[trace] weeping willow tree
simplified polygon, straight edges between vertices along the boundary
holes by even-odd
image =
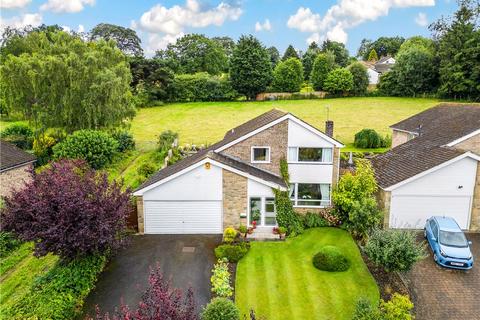
[[[23,42],[22,51],[16,54],[2,54],[0,70],[1,99],[9,111],[19,112],[38,129],[56,128],[63,129],[68,133],[81,129],[98,129],[118,126],[127,118],[133,117],[135,110],[131,102],[131,95],[129,85],[132,78],[126,57],[115,45],[113,41],[86,42],[81,37],[60,31],[46,33],[41,31],[17,37],[14,41]]]

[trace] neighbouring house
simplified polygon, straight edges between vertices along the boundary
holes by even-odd
[[[273,189],[287,190],[287,186],[280,175],[280,164],[282,157],[288,161],[290,180],[290,196],[297,212],[318,211],[331,205],[331,188],[338,181],[341,143],[333,138],[333,121],[327,121],[325,133],[289,113],[273,109],[227,132],[222,140],[176,163],[161,170],[140,186],[134,193],[137,198],[138,226],[140,233],[153,234],[220,234],[227,226],[251,225],[254,220],[259,227],[273,228],[276,224],[276,214]]]
[[[380,206],[386,211],[384,226],[392,228],[422,229],[427,218],[436,215],[454,217],[463,230],[480,231],[480,105],[441,104],[391,126],[392,130],[392,149],[388,152],[371,159],[380,191],[378,195]]]
[[[20,149],[14,145],[4,141],[0,140],[0,198],[7,197],[15,190],[21,189],[24,185],[32,180],[33,165],[36,160],[34,156]]]
[[[376,85],[379,83],[380,77],[383,73],[389,72],[396,62],[394,58],[390,56],[386,56],[380,58],[377,62],[361,61],[363,65],[367,68],[367,71],[369,79],[369,85]]]

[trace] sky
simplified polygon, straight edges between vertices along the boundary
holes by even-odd
[[[134,29],[142,40],[142,46],[147,56],[153,55],[156,50],[165,48],[167,44],[188,33],[200,33],[210,37],[217,36],[228,36],[236,40],[243,34],[252,34],[261,40],[267,47],[276,46],[282,54],[290,43],[298,50],[305,50],[311,41],[319,42],[328,39],[344,43],[351,55],[355,55],[362,39],[375,39],[381,36],[399,36],[408,37],[416,35],[430,36],[428,25],[443,15],[451,15],[456,9],[456,2],[452,0],[319,0],[315,1],[305,0],[298,1],[286,0],[162,0],[0,0],[0,29],[10,26],[20,27],[26,25],[57,24],[68,30],[87,32],[99,23],[110,23]]]

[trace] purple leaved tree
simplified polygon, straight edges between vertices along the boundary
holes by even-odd
[[[109,249],[118,248],[124,241],[123,233],[126,227],[126,219],[130,211],[129,191],[122,191],[122,184],[115,182],[109,182],[106,173],[97,172],[89,167],[84,161],[76,160],[62,160],[51,164],[49,168],[38,174],[33,181],[22,190],[5,199],[5,205],[1,212],[2,224],[2,229],[15,232],[23,241],[35,241],[35,256],[43,256],[51,252],[66,260],[90,254],[102,253]]]

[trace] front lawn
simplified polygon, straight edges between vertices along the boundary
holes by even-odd
[[[254,309],[258,317],[263,316],[267,319],[351,319],[357,299],[364,296],[375,302],[379,300],[379,290],[374,280],[366,266],[355,243],[348,232],[337,228],[317,228],[307,230],[304,234],[292,239],[288,239],[284,242],[253,242],[249,253],[239,262],[237,269],[235,291],[235,302],[243,314],[247,314],[250,309]],[[321,247],[327,245],[333,245],[339,247],[351,263],[349,270],[342,272],[332,272],[320,271],[313,266],[312,259]]]

